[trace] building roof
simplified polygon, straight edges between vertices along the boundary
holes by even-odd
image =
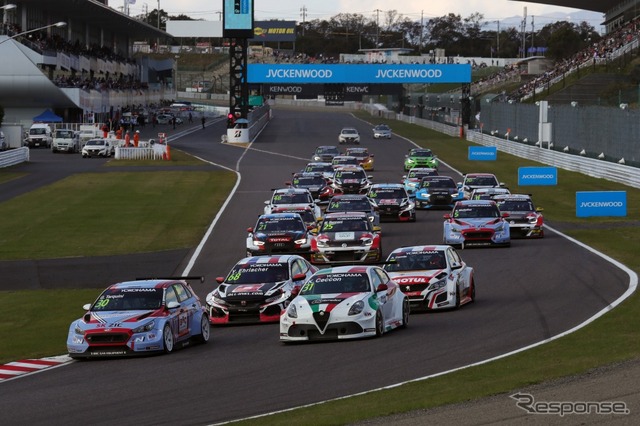
[[[555,6],[573,8],[581,10],[587,10],[597,12],[605,13],[611,10],[618,5],[627,1],[628,0],[601,0],[595,1],[573,0],[512,0],[510,1],[535,3],[551,5]]]

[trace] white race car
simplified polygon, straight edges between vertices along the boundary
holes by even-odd
[[[390,253],[385,264],[384,268],[409,298],[412,310],[431,310],[447,308],[458,308],[460,305],[473,302],[475,298],[475,285],[473,268],[465,264],[453,247],[446,245],[424,245],[398,248]]]
[[[285,312],[280,318],[280,340],[284,342],[345,339],[380,336],[384,333],[395,328],[407,326],[410,312],[409,299],[383,269],[377,266],[342,266],[319,270],[302,287],[298,296],[290,303]]]

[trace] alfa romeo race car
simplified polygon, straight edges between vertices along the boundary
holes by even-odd
[[[469,246],[510,246],[510,230],[509,223],[505,220],[509,213],[501,213],[494,201],[488,200],[464,200],[456,203],[451,213],[444,215],[443,236],[444,244],[456,245],[463,248]]]
[[[375,266],[341,266],[318,271],[304,284],[299,294],[289,305],[280,319],[280,340],[286,342],[322,340],[349,339],[367,337],[378,337],[390,330],[408,325],[410,309],[408,298],[382,268]]]
[[[311,242],[311,262],[315,264],[343,263],[365,263],[380,262],[382,255],[382,249],[380,228],[373,225],[365,213],[357,212],[339,213],[326,214],[319,230]]]
[[[367,195],[370,199],[377,209],[381,220],[386,219],[390,220],[415,222],[416,218],[415,205],[411,200],[407,192],[402,184],[390,183],[373,184]]]
[[[464,199],[464,193],[457,186],[453,178],[446,176],[428,176],[423,177],[415,193],[415,197],[414,201],[417,209],[424,209],[443,208],[452,209],[455,203]]]
[[[155,352],[171,353],[177,346],[185,346],[194,341],[205,343],[209,340],[210,332],[208,315],[199,298],[187,283],[185,276],[168,279],[155,279],[131,281],[114,284],[104,290],[93,304],[87,304],[82,307],[86,312],[84,316],[72,322],[69,328],[67,340],[67,349],[70,357],[75,358],[105,357],[147,354]]]
[[[512,194],[508,195],[495,196],[494,200],[497,204],[501,212],[508,213],[508,220],[512,237],[515,238],[519,237],[524,238],[544,238],[544,219],[542,213],[543,209],[539,207],[535,207],[529,195],[523,194]]]
[[[255,322],[277,322],[282,312],[294,296],[295,291],[299,290],[303,283],[316,272],[317,268],[301,257],[296,255],[283,255],[281,256],[263,256],[249,257],[239,260],[226,277],[216,277],[218,287],[207,295],[206,302],[210,320],[212,324],[244,323]]]
[[[246,242],[247,256],[274,254],[293,254],[308,255],[310,251],[310,236],[309,232],[310,226],[306,225],[299,213],[274,213],[259,216],[255,226],[247,229],[247,237]]]
[[[422,245],[399,248],[390,253],[385,263],[384,268],[409,298],[412,310],[433,310],[447,308],[457,308],[461,305],[473,302],[475,297],[474,269],[465,263],[453,247],[445,245]]]

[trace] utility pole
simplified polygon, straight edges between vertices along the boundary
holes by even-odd
[[[534,17],[532,14],[532,19],[531,26],[532,30],[531,41],[531,45],[532,51],[533,53],[534,43],[534,37],[535,33],[534,26]]]
[[[499,58],[500,56],[500,21],[498,20],[496,21],[497,25],[497,46],[496,57]]]
[[[522,48],[522,58],[526,58],[526,43],[525,45],[526,37],[526,29],[527,11],[527,7],[524,7],[524,13],[523,20],[521,25],[522,37],[521,50]]]
[[[306,6],[303,5],[300,9],[302,20],[302,32],[303,38],[305,35],[305,26],[307,13],[307,9]]]
[[[377,9],[373,10],[375,11],[377,15],[376,20],[376,50],[379,46],[379,31],[380,28],[379,23],[379,13],[383,10]]]
[[[421,14],[421,24],[419,48],[419,53],[420,55],[422,50],[423,38],[424,27],[423,18],[424,12],[422,9]]]

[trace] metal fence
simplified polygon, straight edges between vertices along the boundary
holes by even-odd
[[[29,161],[30,155],[29,148],[25,147],[20,148],[7,150],[7,151],[0,152],[0,168],[12,166],[18,164]]]

